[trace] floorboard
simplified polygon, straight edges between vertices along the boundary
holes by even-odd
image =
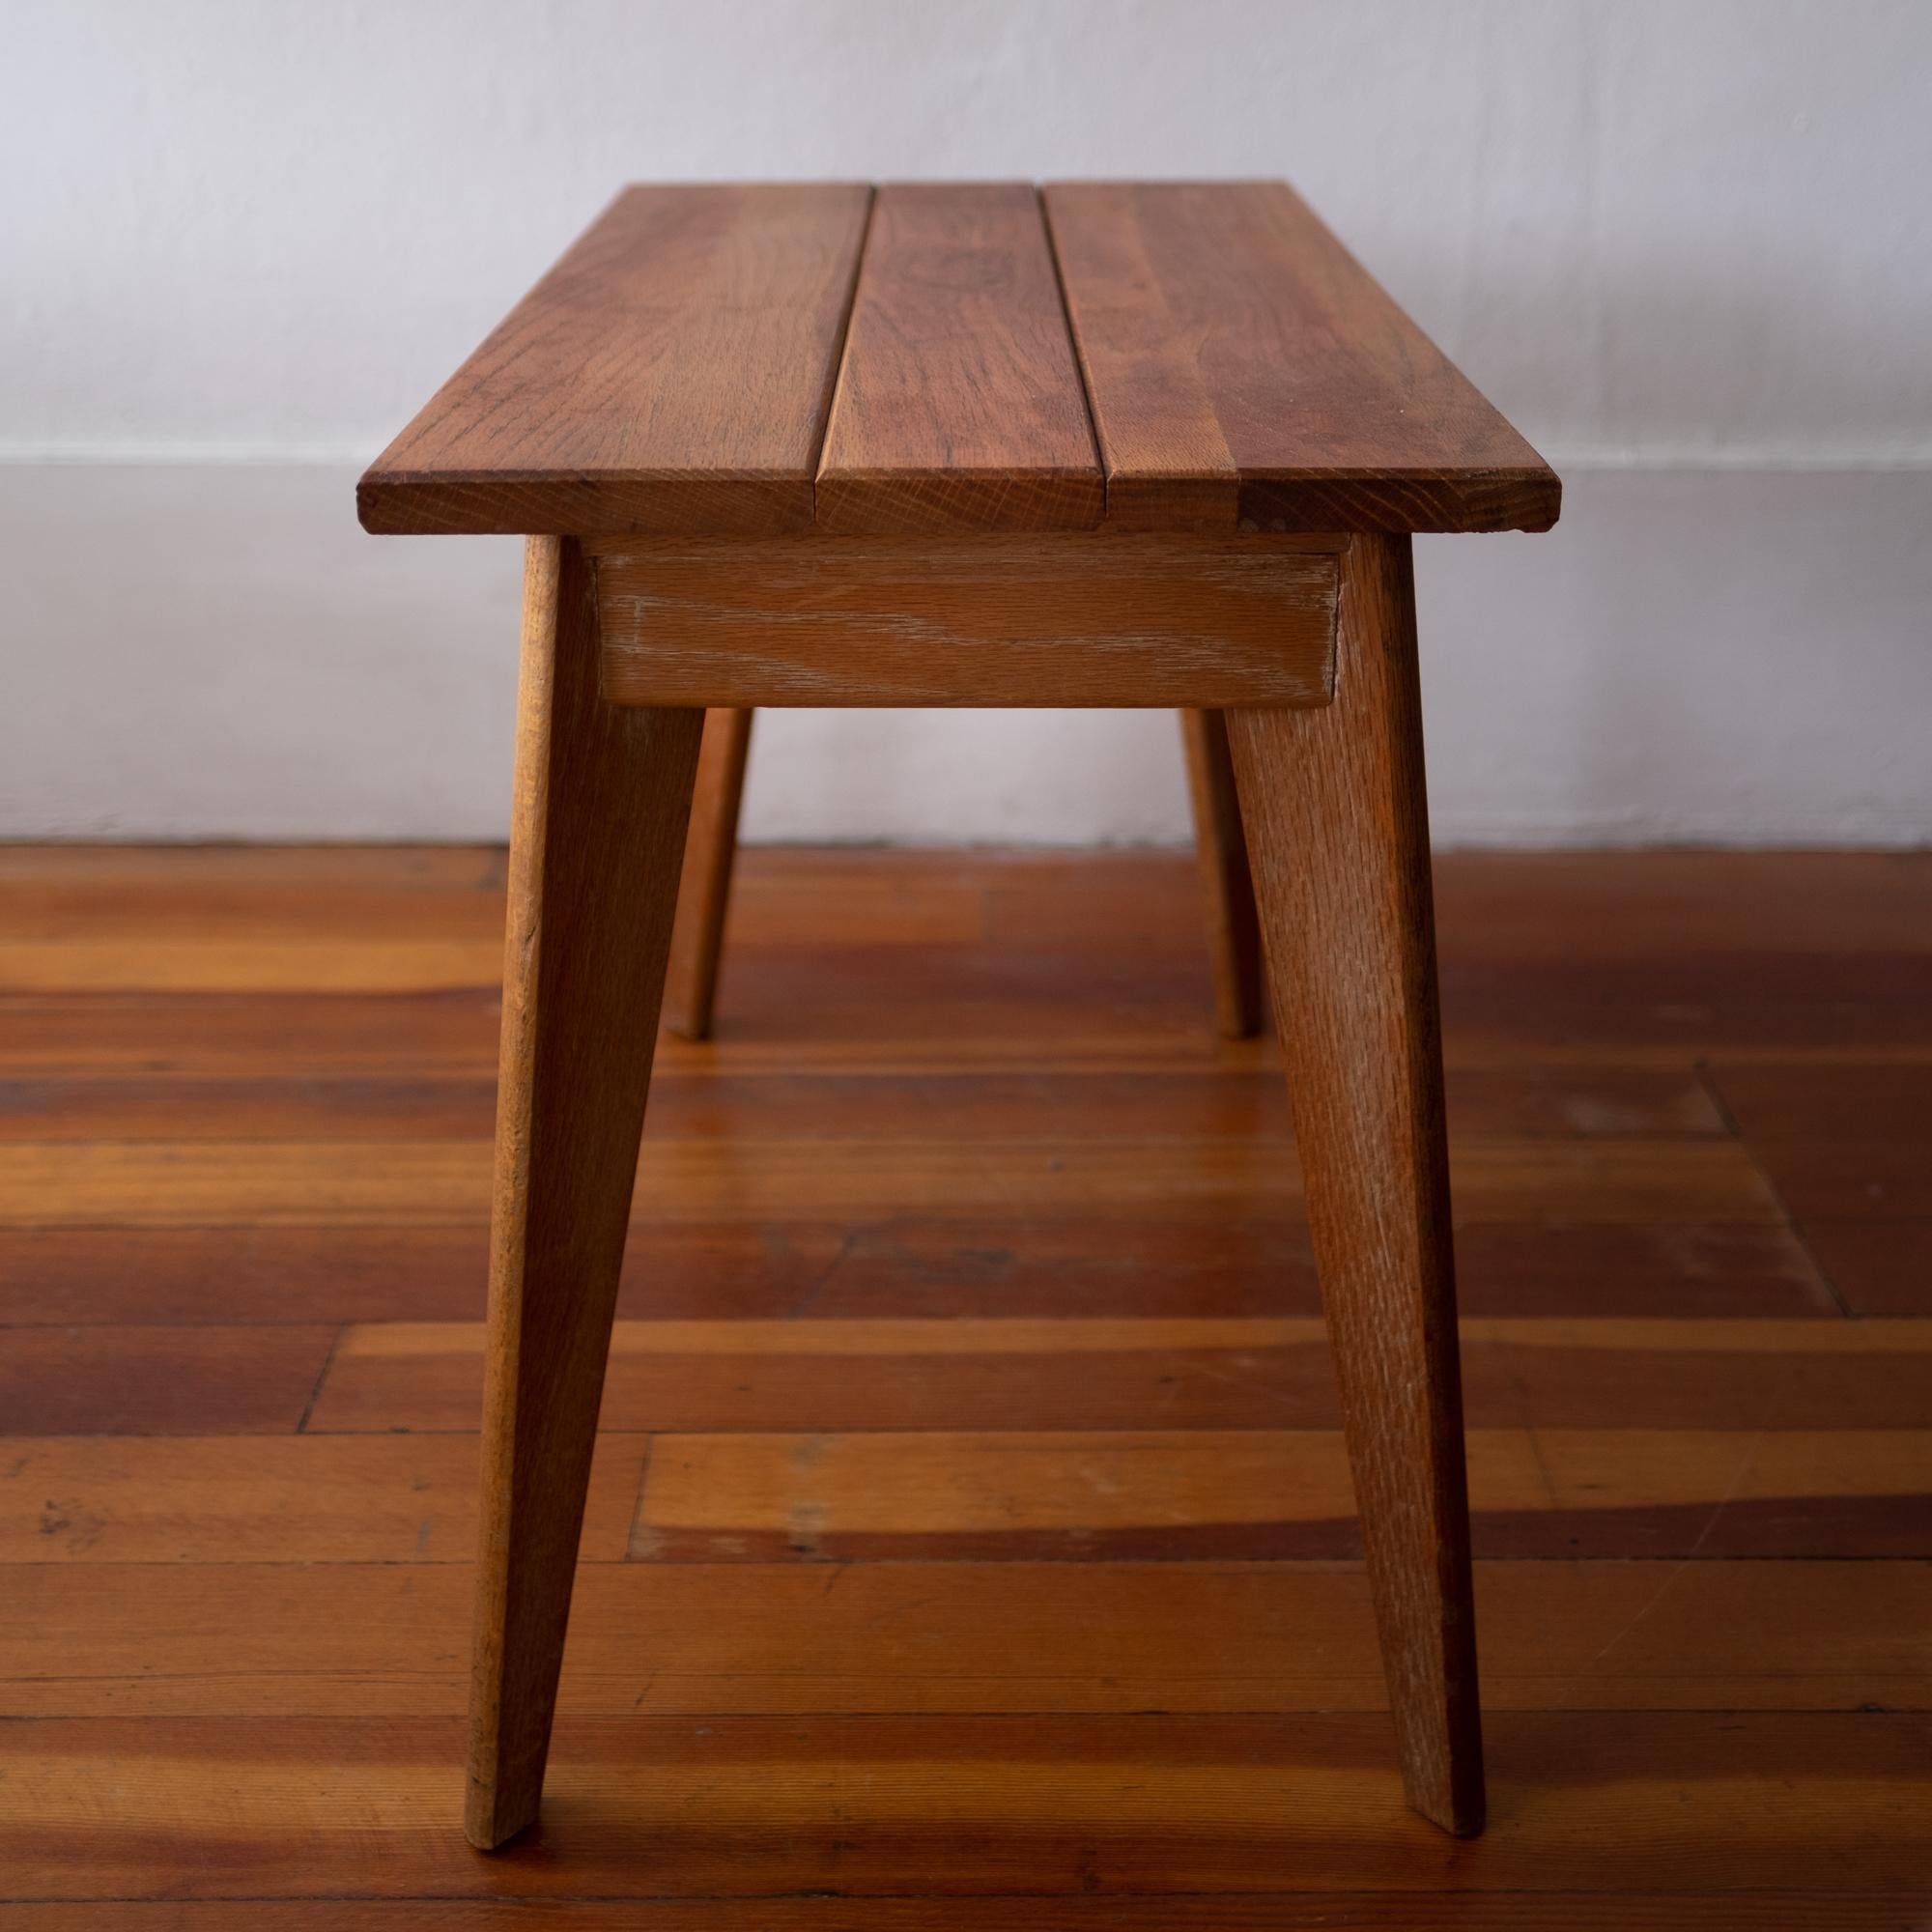
[[[0,1932],[617,1927],[703,1932],[1277,1932],[1278,1927],[1903,1928],[1932,1908],[1932,855],[1452,854],[1437,875],[1492,1821],[1481,1841],[1452,1845],[1401,1809],[1278,1060],[1269,1041],[1221,1041],[1186,855],[748,851],[739,868],[715,1040],[663,1042],[603,1415],[546,1821],[504,1857],[479,1859],[458,1832],[504,862],[493,849],[0,848]]]

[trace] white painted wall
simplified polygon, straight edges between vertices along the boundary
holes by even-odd
[[[1418,549],[1436,829],[1451,841],[1922,839],[1932,836],[1932,5],[1917,0],[428,0],[295,8],[258,0],[15,0],[0,79],[0,836],[494,837],[506,819],[516,551],[504,541],[366,539],[353,523],[353,475],[625,178],[1285,174],[1566,474],[1566,519],[1553,536],[1423,540]],[[1171,723],[1162,717],[892,713],[769,716],[754,754],[749,831],[761,838],[1122,839],[1180,837],[1185,813]]]

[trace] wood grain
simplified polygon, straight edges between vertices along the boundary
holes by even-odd
[[[1102,521],[1104,489],[1037,194],[1026,185],[892,185],[878,189],[817,481],[817,525],[830,533],[940,533],[1087,529]]]
[[[1211,1712],[1383,1710],[1387,1703],[1365,1577],[1353,1563],[857,1563],[835,1573],[800,1562],[581,1566],[558,1706],[565,1715]],[[12,1619],[0,1662],[0,1714],[9,1717],[412,1717],[460,1715],[469,1685],[461,1632],[473,1581],[465,1564],[83,1564],[17,1566],[7,1577]],[[1863,1561],[1478,1563],[1475,1587],[1485,1625],[1485,1697],[1492,1710],[1932,1710],[1932,1564]],[[208,1669],[208,1629],[222,1632],[222,1669]]]
[[[664,1024],[680,1037],[698,1041],[710,1036],[737,844],[739,813],[746,773],[753,716],[751,709],[718,709],[707,713],[699,755],[693,810],[681,874],[664,1004]]]
[[[0,1437],[0,1563],[470,1562],[476,1553],[478,1443],[476,1436],[285,1437]],[[604,1436],[593,1463],[583,1552],[587,1561],[622,1557],[645,1451],[642,1437]]]
[[[1932,1219],[1918,1221],[1887,1219],[1875,1221],[1808,1219],[1801,1230],[1803,1241],[1850,1313],[1862,1317],[1932,1315]]]
[[[601,1426],[614,1430],[1037,1429],[1045,1421],[1069,1429],[1338,1427],[1330,1352],[1320,1318],[1069,1319],[896,1318],[619,1321],[614,1331]],[[1932,1418],[1932,1340],[1916,1321],[1573,1320],[1465,1318],[1461,1326],[1466,1410],[1475,1426],[1750,1430],[1915,1428]],[[347,1328],[334,1347],[307,1426],[317,1431],[470,1430],[477,1426],[482,1324],[384,1322]]]
[[[1040,198],[1026,185],[711,185],[628,188],[498,327],[361,479],[357,506],[370,530],[765,535],[817,527],[830,533],[1085,529],[1103,520],[1142,530],[1546,528],[1557,514],[1557,480],[1287,187],[1266,183],[1060,185]]]
[[[749,708],[708,712],[667,981],[664,1023],[682,1039],[705,1039],[711,1035],[753,715]],[[1183,708],[1180,713],[1219,1021],[1224,1036],[1239,1038],[1258,1032],[1265,1016],[1262,980],[1261,946],[1224,722],[1219,714]]]
[[[34,1328],[9,1332],[0,1345],[0,1427],[13,1435],[122,1434],[141,1435],[288,1433],[302,1426],[339,1332],[329,1326],[303,1323],[280,1326],[197,1327],[102,1325]]]
[[[807,1309],[828,1318],[978,1317],[1250,1318],[1320,1312],[1306,1226],[1290,1208],[1275,1214],[1118,1216],[1105,1211],[1043,1214],[994,1206],[873,1218],[723,1217],[632,1227],[618,1306],[630,1318],[777,1318]],[[0,1319],[14,1322],[277,1322],[294,1314],[318,1321],[467,1321],[482,1316],[488,1218],[453,1225],[0,1229]],[[1459,1233],[1459,1302],[1478,1316],[1772,1317],[1832,1319],[1843,1310],[1792,1229],[1776,1223],[1519,1222],[1466,1223]],[[1854,1252],[1849,1235],[1910,1233],[1912,1224],[1833,1224],[1806,1232],[1841,1292],[1900,1301],[1868,1314],[1923,1314],[1929,1269],[1913,1267],[1911,1250],[1871,1240]]]
[[[1122,1219],[1288,1214],[1302,1197],[1289,1145],[1231,1136],[1215,1140],[1130,1139],[1096,1142],[1035,1135],[956,1143],[943,1136],[918,1140],[887,1133],[823,1141],[738,1134],[728,1143],[651,1138],[634,1197],[638,1215],[687,1222],[731,1216],[863,1219],[945,1212],[966,1202],[1061,1213],[1113,1212]],[[0,1142],[0,1227],[55,1227],[110,1218],[124,1227],[185,1227],[241,1220],[263,1226],[437,1226],[478,1218],[489,1209],[489,1146],[479,1141],[187,1141],[169,1143]],[[1777,1221],[1779,1209],[1758,1172],[1734,1142],[1671,1139],[1570,1143],[1548,1140],[1474,1141],[1455,1151],[1460,1210],[1471,1221],[1549,1217],[1595,1222]]]
[[[1180,717],[1199,870],[1207,921],[1218,1023],[1224,1037],[1242,1038],[1260,1032],[1267,1016],[1261,935],[1224,716],[1215,711],[1182,707]]]
[[[364,527],[384,533],[663,531],[760,535],[810,526],[815,469],[864,233],[870,191],[860,185],[696,185],[629,187],[500,325],[361,478],[356,497]]]
[[[1441,355],[1287,186],[1270,182],[1051,185],[1044,202],[1106,471],[1109,521],[1124,527],[1453,530],[1547,529],[1556,519],[1560,485],[1539,457]]]
[[[588,561],[575,542],[532,537],[528,546],[504,968],[504,1014],[491,1213],[490,1350],[485,1367],[483,1488],[466,1832],[484,1850],[504,1841],[536,1816],[631,1201],[702,724],[696,711],[619,710],[599,697],[596,599]]]
[[[1484,1804],[1444,1106],[1409,540],[1357,536],[1344,558],[1336,702],[1297,730],[1289,713],[1236,710],[1228,724],[1277,1024],[1293,1104],[1313,1241],[1328,1321],[1407,1795],[1415,1809],[1459,1835],[1481,1831]]]
[[[826,1432],[665,1435],[653,1444],[631,1555],[649,1561],[1151,1560],[1356,1558],[1363,1551],[1343,1436],[1334,1431],[1192,1431]],[[1932,1431],[1555,1429],[1470,1431],[1468,1452],[1477,1551],[1492,1558],[1843,1556],[1858,1551],[1897,1558],[1932,1556]]]
[[[621,1560],[634,1507],[633,1554],[651,1561],[1331,1559],[1359,1555],[1344,1446],[1332,1431],[1072,1431],[709,1433],[656,1437],[639,1504],[645,1437],[607,1434],[594,1460],[584,1561]],[[469,1561],[474,1556],[476,1437],[455,1435],[0,1438],[0,1563]],[[1921,1430],[1642,1430],[1475,1431],[1471,1446],[1482,1554],[1527,1558],[1932,1557],[1932,1433]]]
[[[1923,1900],[1932,1835],[1921,1795],[1932,1719],[1920,1714],[1740,1714],[1717,1724],[1702,1713],[1500,1713],[1493,1728],[1499,1829],[1477,1858],[1445,1858],[1437,1834],[1403,1815],[1382,1766],[1386,1719],[1378,1714],[1036,1717],[575,1718],[558,1724],[555,1805],[537,1836],[483,1872],[456,1833],[445,1765],[459,1734],[449,1719],[279,1719],[245,1727],[178,1719],[22,1720],[9,1727],[10,1802],[0,1828],[0,1861],[18,1892],[37,1898],[596,1897],[920,1893],[923,1896],[1252,1892],[1260,1873],[1276,1892],[1454,1891],[1466,1923],[1493,1892],[1656,1889],[1762,1893],[1787,1888],[1836,1896],[1848,1884],[1890,1896],[1895,1924]],[[246,1854],[209,1855],[208,1819]],[[1007,1896],[1004,1923],[1028,1915]]]
[[[1274,1045],[1215,1037],[1194,866],[1183,854],[747,853],[735,888],[730,1025],[716,1043],[659,1042],[643,1183],[619,1304],[609,1414],[669,1433],[606,1435],[594,1460],[550,1815],[503,1862],[463,1854],[456,1790],[473,1562],[497,960],[469,986],[397,992],[432,946],[483,955],[504,918],[500,852],[0,847],[0,923],[41,987],[0,991],[0,1136],[12,1150],[1,1253],[0,1427],[91,1432],[0,1441],[0,1712],[10,1724],[0,1927],[403,1926],[615,1923],[733,1932],[1444,1927],[1894,1927],[1924,1916],[1925,1739],[1887,1729],[1928,1705],[1927,1226],[1861,1192],[1866,1150],[1913,1144],[1932,951],[1932,860],[1921,854],[1449,854],[1437,868],[1465,1350],[1493,1816],[1479,1845],[1449,1845],[1400,1813],[1374,1634]],[[1797,1225],[1759,1169],[1845,1145],[1809,1174],[1831,1214]],[[382,1434],[299,1435],[296,1383],[349,1322],[312,1415]]]
[[[620,704],[929,706],[1166,706],[1180,703],[1321,705],[1331,694],[1337,583],[1332,540],[1191,542],[1021,536],[945,544],[886,538],[763,545],[679,543],[597,546],[606,696]]]
[[[996,1932],[1022,1911],[1030,1932],[1299,1932],[1301,1928],[1381,1928],[1383,1932],[1459,1932],[1469,1923],[1469,1904],[1460,1895],[1359,1890],[1346,1893],[1221,1893],[1172,1898],[1140,1895],[926,1897],[781,1896],[777,1898],[575,1900],[556,1904],[447,1898],[276,1900],[276,1925],[297,1932],[548,1932],[566,1926],[577,1932]],[[1618,1889],[1614,1894],[1494,1892],[1481,1900],[1483,1923],[1496,1932],[1748,1932],[1769,1921],[1789,1932],[1896,1932],[1901,1908],[1897,1895],[1779,1889],[1736,1893]],[[0,1927],[9,1932],[226,1932],[259,1923],[259,1903],[211,1900],[193,1904],[96,1900],[83,1904],[0,1905]]]

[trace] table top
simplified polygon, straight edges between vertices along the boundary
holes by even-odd
[[[1291,189],[1276,182],[1052,185],[693,185],[628,187],[484,343],[361,478],[357,507],[371,531],[771,536],[1136,530],[1478,530],[1548,528],[1559,511],[1559,481],[1527,443],[1406,317]]]

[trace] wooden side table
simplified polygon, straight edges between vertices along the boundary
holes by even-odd
[[[1547,528],[1558,513],[1557,478],[1280,185],[639,186],[621,195],[362,478],[361,520],[373,531],[528,534],[493,1229],[481,1541],[467,1832],[479,1847],[499,1845],[536,1816],[705,709],[804,704],[1177,706],[1224,720],[1289,1081],[1407,1800],[1449,1832],[1479,1831],[1484,1804],[1408,533]]]

